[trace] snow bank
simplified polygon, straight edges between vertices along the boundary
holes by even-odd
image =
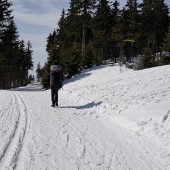
[[[4,170],[9,169],[46,169],[51,170],[55,169],[64,170],[73,170],[78,169],[87,170],[91,169],[96,170],[110,169],[121,170],[129,169],[136,170],[143,170],[150,169],[159,170],[170,169],[170,70],[170,65],[137,71],[131,70],[124,67],[120,70],[119,66],[106,66],[94,67],[84,71],[70,80],[66,81],[63,87],[59,92],[59,108],[51,108],[50,90],[42,91],[39,84],[30,85],[10,91],[0,90],[0,169]]]

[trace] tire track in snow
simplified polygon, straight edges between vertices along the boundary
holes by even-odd
[[[29,131],[28,132],[29,124],[29,115],[25,104],[23,100],[20,96],[20,95],[15,92],[12,92],[12,94],[15,98],[15,100],[17,103],[15,110],[18,111],[18,118],[15,123],[15,125],[13,133],[10,137],[10,139],[8,143],[6,144],[6,148],[4,149],[2,157],[0,159],[0,169],[4,169],[2,170],[9,169],[16,169],[17,167],[18,162],[19,158],[23,148],[24,150],[24,142],[26,135]]]

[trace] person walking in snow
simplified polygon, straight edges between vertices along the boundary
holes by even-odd
[[[63,77],[62,70],[60,65],[58,65],[54,64],[56,65],[51,65],[50,70],[50,81],[51,95],[52,107],[58,106],[58,92],[60,88],[62,88]]]

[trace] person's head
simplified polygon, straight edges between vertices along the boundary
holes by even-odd
[[[61,66],[59,65],[51,65],[50,70],[52,72],[57,72],[61,70]]]
[[[50,67],[50,71],[53,72],[57,72],[62,69],[61,68],[61,67],[58,61],[56,60],[54,61],[53,61]]]

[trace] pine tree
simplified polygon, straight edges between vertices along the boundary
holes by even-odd
[[[18,52],[15,58],[16,76],[15,80],[16,78],[17,85],[15,86],[21,86],[27,84],[28,80],[28,70],[30,70],[31,69],[33,65],[32,60],[32,55],[33,53],[31,47],[32,49],[32,46],[30,42],[28,41],[26,48],[25,45],[24,40],[19,41]]]
[[[40,82],[42,77],[42,71],[40,63],[40,61],[37,66],[36,73],[37,82]]]
[[[160,64],[162,65],[166,64],[170,64],[170,25],[169,26],[169,31],[166,35],[165,39],[164,40],[163,47],[160,49],[166,52],[162,54],[161,52],[160,60]],[[167,53],[168,51],[169,53],[169,54]]]
[[[49,89],[50,86],[49,81],[50,66],[49,62],[46,62],[43,68],[42,69],[42,76],[41,83],[43,86],[43,88],[48,89]]]
[[[170,32],[166,34],[165,41],[163,45],[162,50],[167,51],[170,53]]]
[[[7,1],[9,0],[1,0],[0,3],[0,52],[2,55],[2,52],[6,50],[4,50],[5,43],[4,41],[8,39],[4,37],[8,36],[7,35],[8,30],[9,32],[9,27],[11,28],[12,23],[13,25],[13,17],[11,15],[12,10],[10,9],[9,9],[12,5],[13,4]]]
[[[122,14],[123,18],[123,22],[124,32],[125,33],[124,38],[124,49],[127,61],[131,62],[132,53],[134,42],[136,43],[134,44],[138,46],[141,29],[140,26],[141,25],[140,21],[139,6],[137,2],[137,0],[127,0],[127,2],[124,9]]]
[[[16,28],[14,28],[13,18],[11,15],[12,10],[8,9],[12,6],[12,3],[11,3],[6,0],[1,0],[0,3],[0,62],[1,60],[0,67],[0,78],[1,76],[0,85],[1,86],[0,88],[11,88],[11,80],[12,82],[11,69],[12,62],[13,61],[9,58],[13,56],[12,53],[12,49],[13,45],[12,44],[14,39],[15,42],[14,35],[15,37],[15,32],[12,31]],[[10,61],[8,60],[10,59]]]
[[[65,27],[65,14],[66,16],[65,11],[63,8],[61,16],[58,23],[58,27],[56,32],[57,32],[56,34],[57,38],[57,46],[60,47],[65,47],[67,44],[67,42],[65,30],[64,25]]]
[[[109,44],[111,41],[112,23],[112,14],[111,9],[107,0],[100,0],[98,4],[97,5],[97,9],[96,13],[94,17],[94,21],[93,25],[94,29],[94,36],[95,42],[94,42],[96,50],[96,62],[97,64],[101,64],[102,62],[102,60],[104,60],[108,59],[108,56],[111,49],[109,48]]]
[[[148,41],[145,41],[145,47],[150,48],[151,48],[154,55],[155,55],[157,51],[159,51],[162,44],[166,35],[166,32],[168,32],[168,13],[168,8],[166,4],[165,5],[164,0],[144,0],[142,8],[142,16],[143,34],[145,35],[145,39]],[[154,62],[154,57],[153,60]]]
[[[68,39],[71,44],[68,44],[72,46],[74,42],[81,43],[81,34],[82,28],[80,16],[81,13],[80,8],[80,0],[71,0],[70,3],[70,8],[68,10],[66,21],[66,27]]]
[[[28,78],[28,71],[32,69],[33,66],[32,57],[33,54],[32,45],[30,41],[28,41],[27,44],[25,51],[24,62],[23,64],[25,73],[25,84]]]
[[[19,39],[19,35],[17,27],[14,22],[13,20],[13,16],[11,16],[12,8],[11,10],[12,3],[8,2],[8,0],[0,0],[0,78],[1,76],[0,83],[0,88],[7,89],[25,84],[28,80],[28,70],[31,69],[32,65],[33,65],[32,60],[32,53],[30,41],[27,45],[27,47],[25,50],[25,46],[24,41],[20,41]]]
[[[112,22],[112,31],[111,35],[112,39],[112,45],[113,47],[112,52],[112,56],[111,56],[115,63],[117,62],[117,58],[119,57],[119,50],[117,44],[117,38],[115,38],[116,36],[114,32],[118,27],[118,22],[120,15],[120,11],[119,7],[120,5],[118,1],[116,0],[115,0],[111,6],[111,10]]]
[[[115,63],[116,61],[117,56],[119,58],[119,62],[120,62],[124,63],[123,44],[123,40],[125,39],[126,35],[126,28],[124,24],[124,22],[125,24],[124,19],[122,14],[124,10],[125,12],[125,8],[124,7],[122,11],[120,10],[116,18],[115,19],[115,23],[112,28],[112,37],[115,43],[115,52],[116,50],[115,59]]]
[[[10,24],[13,19],[13,15],[12,17],[11,15],[12,10],[10,8],[12,5],[12,3],[8,2],[8,0],[0,0],[0,41],[3,36],[3,34],[6,30]]]
[[[90,1],[83,0],[81,3],[81,14],[82,32],[81,47],[82,57],[81,62],[81,66],[84,67],[88,68],[92,66],[94,58],[92,43],[94,35],[93,33],[92,24],[92,19],[94,12],[96,1],[94,0],[88,0]]]
[[[30,74],[28,77],[28,83],[34,82],[35,80],[35,79],[34,75]]]
[[[119,9],[120,3],[116,0],[115,0],[112,5],[111,11],[112,15],[112,22],[113,20],[112,24],[114,25],[116,19],[120,11]]]
[[[65,31],[67,39],[67,47],[66,47],[63,49],[61,49],[62,64],[64,65],[64,72],[67,72],[65,73],[70,75],[70,76],[77,72],[78,72],[81,62],[82,57],[81,52],[82,27],[81,18],[81,1],[79,0],[71,0],[70,3],[70,7],[69,7],[65,21]]]
[[[4,40],[5,33],[7,30],[9,26],[13,19],[13,17],[11,15],[12,10],[8,9],[13,5],[6,0],[1,0],[0,3],[0,49],[1,57],[3,56],[2,52],[4,51],[4,44],[3,40]]]
[[[78,67],[73,72],[77,70],[78,70],[78,68],[82,66],[85,67],[90,65],[92,59],[90,59],[87,55],[87,51],[91,50],[90,49],[89,45],[91,42],[91,41],[93,38],[92,28],[91,23],[94,10],[95,2],[95,0],[88,0],[90,1],[82,0],[71,0],[70,5],[70,9],[69,7],[68,12],[66,20],[66,25],[65,27],[68,34],[67,33],[68,36],[66,37],[70,37],[68,40],[69,43],[70,41],[68,52],[69,54],[73,54],[73,58],[72,60],[70,55],[70,61],[75,61],[74,66],[76,65]],[[72,52],[76,49],[76,54]],[[70,63],[66,64],[69,65],[70,65]]]

